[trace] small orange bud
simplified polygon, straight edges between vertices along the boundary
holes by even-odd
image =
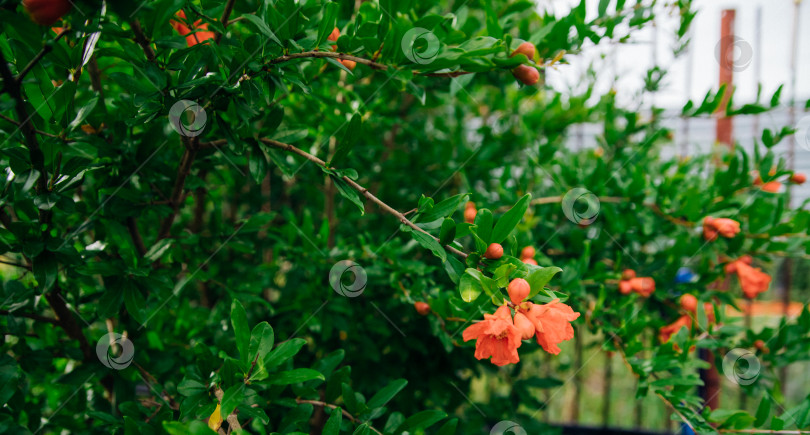
[[[327,40],[332,42],[337,41],[340,35],[340,30],[336,27],[335,27],[328,37]],[[332,51],[334,51],[337,49],[337,45],[331,45]]]
[[[514,326],[520,331],[522,340],[529,339],[533,337],[535,333],[535,328],[531,321],[522,313],[518,311],[514,316]]]
[[[537,266],[538,264],[536,260],[532,258],[523,258],[522,261],[523,263]]]
[[[465,222],[470,223],[474,223],[475,218],[477,214],[477,210],[473,207],[469,207],[465,210],[464,215]]]
[[[773,193],[778,193],[781,188],[782,184],[780,182],[776,181],[771,181],[762,185],[761,189],[766,192]]]
[[[806,182],[806,175],[803,173],[795,173],[791,176],[790,180],[792,183],[801,185],[802,184]]]
[[[528,86],[532,86],[538,83],[540,78],[540,75],[537,69],[526,65],[520,65],[512,70],[514,77],[523,84]]]
[[[338,28],[336,27],[335,27],[328,37],[327,40],[332,42],[337,41],[340,36],[340,32]]]
[[[421,315],[424,316],[430,313],[431,309],[429,304],[425,302],[419,301],[414,303],[414,307],[417,312]]]
[[[516,50],[511,53],[510,57],[513,57],[518,54],[522,54],[526,56],[529,60],[534,60],[534,57],[536,50],[535,46],[529,42],[525,42],[520,44]]]
[[[508,293],[511,301],[516,305],[520,304],[529,294],[531,289],[529,283],[524,279],[520,278],[516,278],[510,282],[507,288]]]
[[[531,246],[527,246],[522,249],[521,253],[521,257],[522,259],[533,258],[536,254],[535,248]]]
[[[625,295],[629,295],[632,291],[632,287],[629,281],[623,280],[619,282],[619,290],[621,294]]]
[[[491,243],[487,248],[483,256],[488,259],[495,260],[500,259],[503,255],[503,248],[500,244],[496,243]]]
[[[766,344],[763,340],[756,340],[754,343],[754,347],[760,351],[764,353],[769,353],[769,350]]]
[[[626,269],[622,271],[621,279],[624,280],[629,280],[636,277],[636,274],[634,270],[630,269]]]
[[[683,309],[690,312],[696,312],[697,308],[697,304],[698,302],[696,297],[690,294],[683,294],[680,299],[680,304]]]
[[[354,70],[356,66],[356,62],[351,60],[340,60],[340,61],[345,67],[351,71],[353,71]]]

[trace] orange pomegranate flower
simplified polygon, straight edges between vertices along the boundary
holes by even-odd
[[[186,16],[183,10],[180,10],[174,15],[184,21],[174,20],[171,20],[172,27],[182,36],[186,36],[187,45],[190,47],[210,39],[214,39],[215,35],[214,32],[208,31],[208,23],[202,23],[201,19],[194,22],[190,28],[186,23],[185,25]]]
[[[491,362],[497,366],[502,366],[519,362],[519,357],[517,349],[521,344],[521,331],[514,325],[510,310],[507,306],[502,306],[492,315],[484,313],[484,320],[477,323],[465,329],[462,336],[464,341],[476,339],[476,346],[475,357],[480,360],[492,357]]]
[[[713,241],[717,239],[718,234],[727,238],[734,238],[740,231],[740,223],[734,220],[726,218],[714,218],[708,215],[703,222],[703,230],[704,238],[709,241]]]
[[[751,256],[745,256],[726,264],[725,269],[726,273],[736,273],[737,275],[745,297],[749,299],[754,299],[760,293],[767,291],[771,281],[771,277],[767,274],[762,272],[761,268],[756,268],[751,266]]]
[[[655,290],[655,282],[653,278],[649,277],[637,277],[629,280],[630,286],[632,290],[636,292],[643,297],[649,297]]]
[[[672,336],[677,333],[680,329],[684,327],[691,328],[692,322],[692,318],[688,315],[683,315],[671,324],[661,327],[659,331],[659,340],[663,343],[669,341]]]
[[[559,354],[561,350],[557,345],[562,342],[574,338],[574,330],[570,323],[579,317],[580,313],[576,312],[569,306],[556,299],[547,304],[537,304],[527,303],[528,309],[520,309],[535,327],[536,339],[538,344],[546,351],[555,355]]]

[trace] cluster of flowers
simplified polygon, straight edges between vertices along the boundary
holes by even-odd
[[[752,258],[747,255],[735,260],[731,261],[726,264],[724,269],[727,274],[737,273],[737,275],[745,297],[751,299],[755,298],[758,294],[767,291],[772,278],[759,268],[752,267]],[[709,241],[713,241],[717,239],[718,235],[728,238],[735,237],[740,231],[740,223],[731,219],[723,218],[714,218],[707,216],[703,222],[703,230],[704,238]],[[794,174],[794,177],[799,176],[803,174]]]
[[[655,290],[655,282],[653,278],[649,277],[637,277],[635,271],[631,269],[625,269],[622,274],[622,278],[619,283],[619,289],[621,294],[628,295],[634,291],[643,297],[649,297]]]
[[[497,366],[517,363],[520,359],[517,349],[521,346],[522,341],[535,337],[538,344],[547,352],[556,355],[561,351],[557,344],[574,337],[574,330],[570,323],[579,317],[580,313],[574,312],[572,308],[556,299],[547,304],[536,304],[525,300],[530,292],[530,285],[525,279],[517,278],[510,282],[507,289],[511,303],[499,307],[494,314],[484,314],[484,319],[467,328],[463,333],[464,341],[476,340],[475,357],[480,360],[491,358],[491,362]]]

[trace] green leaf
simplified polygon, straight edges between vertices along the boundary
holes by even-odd
[[[435,435],[454,435],[456,432],[459,420],[456,417],[447,421],[439,430]]]
[[[430,222],[439,219],[448,217],[457,210],[460,204],[466,201],[468,194],[458,194],[441,201],[433,206],[432,208],[423,215],[419,217],[419,222]]]
[[[274,385],[284,385],[300,383],[315,379],[325,380],[324,376],[319,372],[315,370],[306,368],[300,368],[292,370],[280,372],[271,376],[269,382]]]
[[[207,387],[202,383],[198,381],[191,379],[183,379],[177,386],[177,391],[182,395],[188,397],[207,392]]]
[[[561,268],[553,266],[547,267],[530,266],[530,270],[529,273],[525,279],[529,283],[531,290],[528,298],[531,298],[539,293],[550,281],[557,273],[562,272]]]
[[[502,243],[511,232],[523,218],[529,205],[531,198],[531,194],[526,194],[508,211],[497,221],[494,228],[490,239],[487,243]]]
[[[439,244],[443,246],[448,245],[454,241],[456,231],[456,227],[455,223],[452,218],[448,218],[443,219],[442,225],[440,231]]]
[[[404,389],[408,382],[404,379],[399,379],[390,383],[385,387],[379,391],[367,402],[367,406],[372,409],[383,407],[397,394],[403,389]]]
[[[138,323],[143,324],[146,320],[146,302],[138,287],[129,281],[125,281],[125,285],[123,290],[124,296],[124,303],[127,311]]]
[[[243,362],[248,362],[249,356],[248,351],[250,340],[250,330],[248,324],[246,312],[243,306],[238,300],[234,300],[232,304],[231,313],[231,324],[232,324],[236,340],[236,345]]]
[[[342,411],[340,407],[332,409],[329,419],[328,419],[323,428],[322,435],[337,435],[340,433],[340,429],[342,420]]]
[[[158,241],[153,245],[150,248],[144,255],[144,258],[150,262],[154,262],[161,258],[162,256],[168,249],[173,243],[172,239],[167,238]]]
[[[270,368],[275,367],[281,364],[298,353],[302,347],[306,344],[306,340],[299,338],[294,338],[280,344],[279,346],[267,355],[264,361],[265,368]]]
[[[490,243],[492,232],[493,216],[490,210],[485,208],[478,210],[474,222],[477,228],[472,231],[482,240],[485,247]]]
[[[258,147],[253,147],[253,151],[249,154],[248,167],[250,174],[256,183],[260,184],[267,174],[267,164],[268,166],[267,158],[262,150]]]
[[[256,26],[261,33],[268,37],[274,42],[279,45],[283,47],[283,45],[276,35],[270,28],[262,19],[255,15],[249,14],[244,14],[244,18]]]
[[[430,250],[434,255],[440,258],[443,263],[447,260],[447,254],[442,246],[434,237],[429,234],[424,233],[420,231],[412,231],[411,233],[416,241],[423,247]]]
[[[469,274],[465,273],[460,277],[459,290],[462,300],[468,303],[477,299],[483,289],[481,282]]]
[[[339,167],[343,161],[349,154],[359,139],[362,135],[362,117],[359,113],[355,113],[352,117],[344,134],[340,141],[339,140],[335,153],[329,163],[329,166]]]
[[[221,407],[221,413],[223,420],[234,411],[239,404],[241,404],[245,396],[245,385],[241,383],[240,384],[234,385],[225,390],[222,398]]]
[[[448,415],[444,412],[436,410],[426,410],[417,413],[407,418],[398,431],[402,430],[415,431],[429,427],[445,418]]]
[[[343,179],[330,174],[330,176],[339,192],[343,197],[348,199],[354,204],[358,207],[362,216],[364,213],[364,205],[361,199],[359,193],[355,189],[350,186],[348,182]]]
[[[251,333],[248,354],[251,362],[258,357],[258,360],[263,361],[266,355],[272,350],[274,341],[274,332],[272,327],[266,322],[261,322],[253,328]]]
[[[767,398],[763,398],[760,403],[757,409],[755,419],[754,426],[758,427],[762,427],[766,422],[770,416],[771,406],[771,401]]]

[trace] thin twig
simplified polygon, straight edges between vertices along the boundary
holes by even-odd
[[[223,11],[222,15],[220,20],[224,29],[226,30],[229,23],[229,18],[232,12],[235,0],[228,0]],[[216,43],[219,43],[223,33],[217,33],[214,38]]]
[[[52,318],[35,314],[18,312],[14,312],[6,310],[0,310],[0,315],[8,315],[25,318],[32,319],[36,321],[49,323],[59,325],[59,320],[55,318]]]
[[[53,45],[66,34],[70,31],[70,27],[64,29],[53,39],[52,43],[46,44],[36,56],[20,71],[16,78],[18,85],[21,84],[24,78],[36,65],[44,56],[53,50]]]
[[[311,58],[331,58],[345,60],[350,60],[358,63],[367,65],[375,69],[382,70],[387,70],[389,66],[378,63],[371,60],[343,53],[316,51],[310,51],[308,52],[294,53],[278,57],[269,61],[269,65],[273,65],[283,63],[294,59]]]
[[[316,406],[325,407],[332,409],[340,409],[342,414],[351,421],[356,424],[360,423],[360,424],[364,423],[342,408],[336,405],[316,400],[309,400],[297,398],[296,402],[300,404],[311,404]],[[383,433],[381,432],[369,424],[368,426],[370,430],[380,435]]]
[[[170,214],[163,221],[159,231],[158,240],[168,237],[174,220],[179,211],[180,205],[184,197],[183,192],[186,180],[189,174],[198,149],[197,143],[195,138],[184,138],[187,142],[184,152],[177,170],[177,174],[172,192],[169,199],[172,210]]]
[[[438,241],[439,239],[429,233],[412,222],[405,216],[378,198],[365,188],[347,176],[341,178],[355,190],[379,206],[381,209],[394,216],[402,223],[416,231],[429,235]],[[264,144],[296,154],[305,158],[322,167],[326,167],[326,163],[317,157],[291,145],[287,144],[271,139],[263,138],[259,140]],[[443,247],[448,251],[462,258],[466,258],[467,254],[451,246],[447,245]]]
[[[156,55],[147,38],[144,33],[140,23],[137,17],[130,22],[133,32],[135,35],[135,40],[141,47],[148,60],[153,63],[156,59]]]

